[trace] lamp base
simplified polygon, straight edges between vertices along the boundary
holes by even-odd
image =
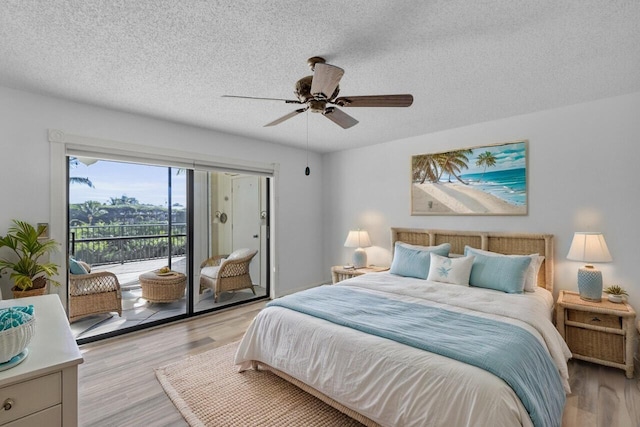
[[[602,273],[593,267],[588,265],[578,270],[578,288],[581,299],[588,301],[594,301],[598,302],[602,300],[602,293],[603,289],[602,278]]]
[[[367,256],[366,251],[362,248],[357,248],[354,253],[353,258],[353,264],[355,268],[361,268],[366,267],[367,263]]]

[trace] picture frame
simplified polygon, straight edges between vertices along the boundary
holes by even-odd
[[[528,215],[528,140],[516,141],[464,148],[443,152],[413,155],[411,161],[411,215]]]

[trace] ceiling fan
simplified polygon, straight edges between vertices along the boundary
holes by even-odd
[[[223,97],[250,99],[283,101],[287,103],[304,105],[305,106],[264,125],[265,127],[277,125],[299,114],[308,110],[312,112],[320,113],[343,128],[347,129],[357,124],[357,120],[336,107],[409,107],[413,101],[413,96],[409,94],[358,96],[344,96],[338,97],[340,80],[344,74],[344,70],[336,66],[327,64],[323,57],[311,57],[307,62],[313,72],[313,76],[306,76],[296,82],[294,92],[297,99],[266,98],[246,96],[223,95]]]

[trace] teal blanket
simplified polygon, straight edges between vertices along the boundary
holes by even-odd
[[[400,301],[357,289],[339,286],[321,286],[271,301],[266,307],[280,306],[329,321],[333,323],[392,340],[479,367],[501,378],[514,390],[528,412],[534,426],[560,426],[566,398],[558,371],[546,349],[531,333],[517,326],[488,319],[409,302]]]

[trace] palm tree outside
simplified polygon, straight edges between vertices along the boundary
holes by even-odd
[[[87,201],[82,204],[82,209],[86,215],[88,224],[91,225],[93,224],[93,220],[99,217],[108,213],[102,206],[100,202],[94,201]]]
[[[69,183],[72,184],[77,184],[86,185],[91,188],[95,188],[91,180],[87,177],[70,177],[69,179]],[[69,167],[74,168],[78,166],[78,159],[74,157],[70,157],[69,160]]]

